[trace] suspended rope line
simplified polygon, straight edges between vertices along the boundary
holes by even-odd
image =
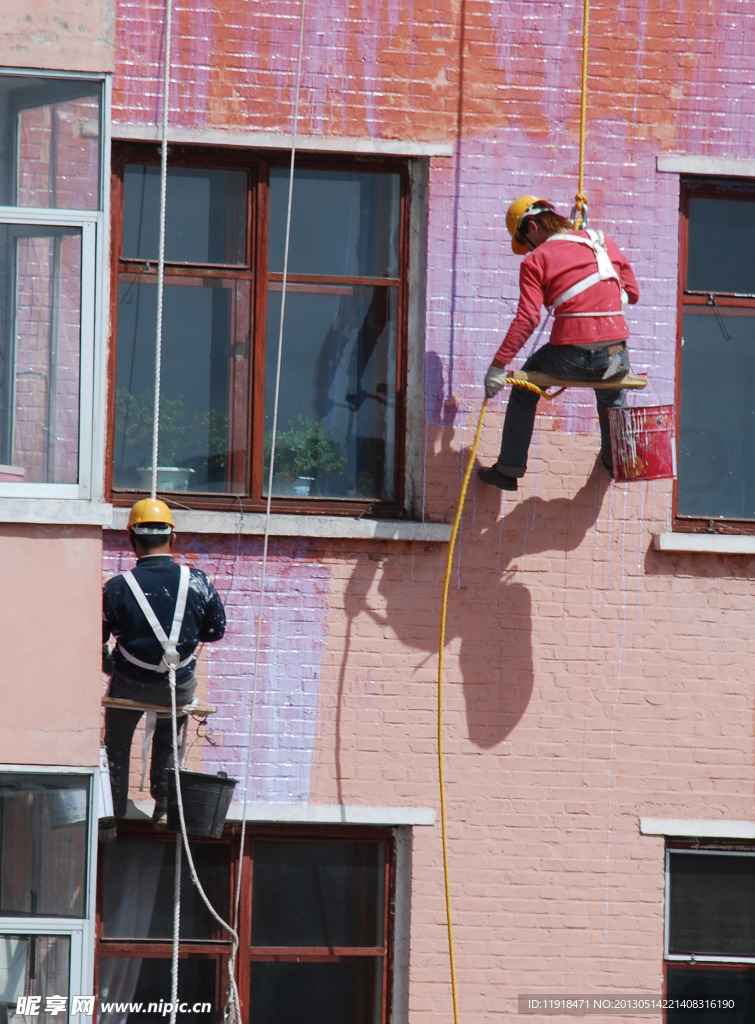
[[[171,56],[172,0],[166,0],[165,39],[163,69],[163,85],[161,139],[160,199],[159,220],[159,239],[157,277],[157,301],[153,420],[151,496],[155,500],[157,490],[161,375],[165,248],[167,192],[167,160],[169,99]]]
[[[172,0],[166,0],[161,140],[159,236],[157,278],[157,300],[153,413],[151,498],[156,498],[159,437],[165,250],[167,193],[167,161],[169,96],[171,61]],[[175,1024],[178,1010],[178,978],[180,926],[181,850],[183,844],[193,883],[208,910],[218,923],[232,936],[234,952],[239,942],[236,932],[217,913],[204,892],[195,869],[186,831],[180,782],[180,769],[177,728],[175,659],[169,659],[169,670],[175,787],[181,830],[176,841],[173,932],[171,974],[171,1005],[170,1024]],[[229,1005],[226,1017],[230,1024],[240,1024],[240,1001],[231,962],[229,960]]]
[[[270,452],[264,525],[259,597],[258,603],[249,722],[247,733],[247,753],[244,771],[244,794],[243,798],[240,840],[241,855],[235,890],[233,926],[238,932],[244,858],[243,853],[246,832],[252,752],[260,655],[261,651],[263,614],[266,597],[266,584],[277,432],[287,288],[294,178],[302,68],[303,43],[306,8],[306,0],[301,1],[294,102],[285,233],[280,314],[279,319]],[[232,952],[229,969],[235,971],[236,945]]]
[[[442,596],[439,647],[437,691],[437,739],[444,879],[447,926],[454,1023],[459,1023],[458,1001],[455,964],[448,855],[445,790],[443,759],[443,670],[447,606],[454,551],[467,489],[481,436],[483,423],[488,400],[485,398],[481,408],[475,437],[463,480],[448,550]]]
[[[586,133],[587,87],[589,20],[589,0],[584,0],[583,9],[582,64],[581,81],[580,128],[579,155],[578,190],[575,199],[575,205],[572,211],[572,218],[576,228],[587,228],[588,203],[584,193],[584,168]]]

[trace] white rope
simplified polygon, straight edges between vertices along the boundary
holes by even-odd
[[[255,715],[258,675],[261,646],[263,613],[264,609],[272,498],[277,430],[288,271],[295,158],[296,153],[306,1],[302,0],[301,4],[295,91],[291,144],[282,282],[281,287],[281,306],[279,323],[271,437],[270,462],[269,466],[259,595],[249,723],[247,734],[247,753],[244,771],[244,792],[242,810],[240,841],[240,860],[235,890],[234,909],[234,927],[238,931],[244,858],[243,853],[246,833],[249,783]],[[232,962],[236,957],[233,951]]]
[[[162,335],[166,221],[168,124],[171,52],[172,0],[166,0],[166,13],[163,82],[162,124],[161,131],[161,158],[159,236],[157,279],[157,305],[153,421],[151,497],[156,498],[157,482],[161,374]]]
[[[171,665],[169,671],[169,683],[171,698],[172,739],[173,749],[173,767],[177,807],[180,823],[180,836],[177,836],[177,860],[176,875],[180,875],[180,846],[182,842],[193,883],[207,909],[218,924],[231,935],[233,945],[232,954],[228,962],[229,984],[229,995],[225,1019],[228,1024],[240,1024],[241,1020],[240,998],[235,978],[234,962],[239,943],[237,931],[218,914],[209,900],[199,880],[190,848],[186,827],[180,781],[180,767],[178,743],[175,666]],[[175,1024],[177,1008],[177,997],[174,993],[172,1000],[170,1024]],[[174,935],[174,955],[178,955]],[[174,927],[176,927],[176,917],[174,917]]]

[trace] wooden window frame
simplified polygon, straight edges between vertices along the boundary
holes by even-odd
[[[703,178],[682,178],[680,184],[680,248],[678,293],[677,346],[675,398],[677,429],[677,447],[682,444],[680,415],[682,395],[682,368],[683,320],[686,312],[711,305],[710,293],[686,289],[688,263],[690,200],[694,198],[748,199],[755,203],[755,182],[746,180]],[[755,534],[755,521],[748,519],[727,518],[698,515],[683,515],[678,512],[679,483],[677,475],[673,485],[673,529],[678,532],[717,534]],[[730,314],[747,310],[755,317],[755,296],[744,296],[733,293],[715,293],[713,313]]]
[[[165,282],[195,278],[214,278],[245,284],[252,300],[245,380],[229,380],[229,411],[234,451],[242,454],[245,493],[219,492],[180,492],[180,507],[209,511],[260,512],[267,510],[266,475],[263,469],[267,292],[281,288],[283,274],[268,270],[269,171],[288,167],[288,156],[280,152],[250,151],[186,145],[169,146],[169,167],[181,166],[208,169],[248,170],[249,190],[247,205],[247,253],[244,266],[206,266],[165,263]],[[395,426],[395,495],[393,500],[341,497],[271,497],[272,510],[281,513],[389,517],[404,516],[406,459],[406,389],[408,353],[410,174],[409,161],[400,158],[297,155],[297,169],[354,172],[388,172],[400,175],[398,262],[397,278],[300,274],[288,273],[285,283],[288,291],[364,286],[396,288],[397,294],[397,350]],[[112,230],[111,341],[109,355],[108,380],[115,382],[119,280],[123,277],[141,278],[146,261],[122,258],[124,189],[123,182],[124,165],[136,163],[160,165],[159,148],[152,144],[116,142],[112,154]],[[114,456],[115,388],[111,385],[108,396],[105,489],[114,506],[128,506],[143,495],[142,491],[114,487]],[[239,388],[246,388],[246,424],[242,423]],[[242,469],[235,464],[230,475],[236,480]],[[240,334],[236,344],[239,351],[247,341]],[[163,492],[161,496],[170,502],[175,495]],[[146,272],[156,276],[154,265]]]
[[[239,909],[238,933],[240,942],[236,960],[236,980],[242,1003],[242,1024],[258,1024],[249,1018],[248,995],[252,962],[338,962],[351,957],[371,957],[382,961],[382,1012],[377,1024],[390,1024],[392,1003],[396,886],[396,840],[392,829],[384,827],[247,825],[244,831],[243,860],[241,854],[242,829],[240,823],[227,824],[220,840],[190,838],[191,843],[230,848],[228,907],[232,908],[239,870],[243,873]],[[368,842],[385,844],[382,926],[383,944],[377,947],[254,947],[251,943],[254,842],[260,840],[271,840],[289,843],[317,842],[336,843]],[[141,939],[107,938],[103,936],[104,857],[100,856],[98,866],[96,924],[95,992],[99,992],[99,965],[101,957],[116,956],[138,958],[171,959],[172,937]],[[180,959],[211,958],[217,961],[215,1014],[219,1014],[224,1004],[228,961],[231,951],[231,939],[218,925],[219,939],[181,939],[179,951]],[[160,843],[175,848],[175,833],[156,833],[148,824],[124,821],[118,825],[119,842]],[[232,924],[232,910],[226,918],[223,908],[216,908],[223,919]]]

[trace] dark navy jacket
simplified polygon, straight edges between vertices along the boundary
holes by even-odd
[[[145,663],[159,665],[163,656],[163,649],[121,574],[107,581],[103,591],[103,644],[113,635],[118,642],[114,652],[114,667],[120,673],[141,682],[167,683],[167,674],[145,670],[124,658],[120,650],[123,645],[133,656]],[[211,581],[202,570],[192,568],[184,618],[179,637],[178,652],[181,661],[190,657],[200,642],[212,642],[223,638],[226,623],[224,607]],[[179,583],[180,568],[170,554],[146,555],[139,559],[132,572],[166,633],[170,634]],[[186,679],[193,671],[197,661],[192,657],[189,663],[176,672],[177,680]]]

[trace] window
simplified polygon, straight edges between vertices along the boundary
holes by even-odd
[[[307,508],[358,515],[370,508],[395,513],[401,506],[404,408],[408,168],[403,162],[302,162],[295,173],[288,253],[272,494],[277,509]],[[273,431],[286,246],[289,169],[284,157],[218,153],[174,146],[170,151],[166,198],[165,265],[162,324],[158,491],[181,491],[181,505],[202,508],[263,508],[266,502]],[[126,503],[151,486],[155,348],[157,331],[160,171],[155,147],[121,146],[114,153],[113,170],[121,214],[114,226],[117,280],[114,287],[116,338],[114,350],[110,473],[114,500]]]
[[[91,958],[87,953],[93,940],[92,908],[89,893],[91,833],[91,776],[4,771],[0,775],[0,1018],[14,1017],[20,1001],[41,1022],[60,1020],[76,997],[92,993]]]
[[[390,832],[359,830],[329,832],[262,830],[247,836],[243,857],[237,976],[245,1023],[252,1024],[381,1024],[388,1020],[390,916],[393,871],[392,838]],[[175,837],[161,837],[122,823],[117,842],[104,848],[101,894],[101,926],[98,989],[101,1001],[156,1003],[167,999],[170,989]],[[226,1000],[229,937],[206,910],[185,870],[182,875],[179,1000],[197,1007],[190,1019],[217,1020]],[[239,867],[238,838],[191,842],[199,878],[216,911],[230,923],[235,874]],[[139,1021],[161,1019],[157,1005],[152,1016],[139,1013]],[[128,1019],[100,1012],[101,1022]],[[139,900],[132,899],[138,885]]]
[[[683,187],[682,206],[683,245],[678,479],[676,504],[677,524],[688,528],[751,529],[755,520],[755,400],[751,380],[755,367],[755,187],[689,182]]]
[[[667,1021],[683,1021],[687,1024],[709,1024],[720,1019],[735,1024],[745,1024],[755,1018],[755,853],[716,849],[669,849],[667,853],[666,995],[675,999],[704,1000],[734,1000],[734,1008],[710,1006],[667,1012]]]
[[[101,152],[102,82],[68,77],[52,78],[27,75],[0,75],[0,122],[6,129],[0,137],[0,454],[0,495],[87,498],[92,495],[94,350],[98,247],[102,245]]]

